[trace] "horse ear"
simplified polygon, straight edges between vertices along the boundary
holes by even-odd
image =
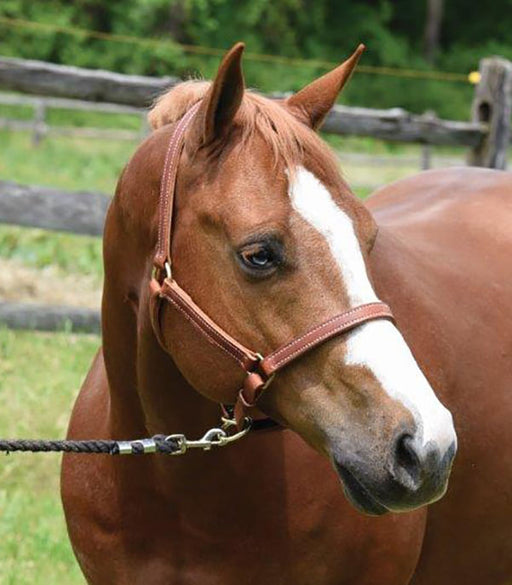
[[[335,102],[337,97],[350,77],[358,62],[361,55],[365,49],[364,45],[360,44],[351,57],[339,66],[313,82],[286,100],[285,104],[298,119],[315,129],[318,129]]]
[[[245,87],[241,63],[245,45],[237,42],[224,57],[220,65],[215,78],[207,92],[198,111],[193,130],[193,139],[196,147],[211,143],[222,135],[234,119],[242,100]]]

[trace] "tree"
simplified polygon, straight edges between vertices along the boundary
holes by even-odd
[[[427,0],[427,10],[424,34],[424,54],[425,58],[430,64],[434,64],[438,53],[439,48],[441,27],[443,17],[444,5],[444,0]]]

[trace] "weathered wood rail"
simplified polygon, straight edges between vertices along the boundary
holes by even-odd
[[[36,144],[45,134],[76,135],[86,137],[131,140],[140,139],[148,130],[145,121],[147,109],[110,103],[99,103],[59,98],[17,96],[13,94],[0,94],[0,105],[24,105],[34,108],[34,120],[15,120],[8,118],[0,118],[0,128],[19,130],[32,130]],[[439,119],[431,114],[419,115],[412,114],[401,108],[394,108],[382,110],[336,105],[331,111],[326,120],[322,130],[327,133],[342,135],[371,136],[384,140],[435,145],[476,147],[485,139],[488,125],[484,122],[476,123],[445,120]],[[141,116],[141,127],[139,131],[54,126],[50,127],[46,122],[46,111],[53,108],[120,114],[135,114]]]
[[[105,215],[110,200],[108,196],[99,193],[85,192],[67,192],[57,189],[17,184],[13,182],[0,181],[0,223],[68,232],[85,235],[102,236]]]
[[[382,140],[438,145],[477,147],[487,134],[487,123],[461,122],[434,118],[430,115],[418,115],[410,113],[400,108],[381,110],[336,105],[328,115],[322,128],[323,132],[342,135],[370,136]]]
[[[69,331],[85,333],[100,333],[100,315],[98,310],[85,308],[24,303],[0,302],[0,323],[12,329],[26,329],[42,331]]]
[[[72,98],[96,102],[107,102],[142,107],[147,107],[152,101],[156,97],[166,89],[177,83],[180,79],[173,77],[155,78],[142,76],[121,74],[103,70],[94,70],[54,64],[40,61],[0,57],[0,87],[29,94],[47,95],[66,98]]]
[[[103,232],[104,221],[110,198],[104,194],[91,192],[69,192],[56,189],[29,185],[22,185],[12,182],[0,181],[0,224],[9,224],[75,233],[80,235],[101,236]],[[98,310],[77,307],[5,302],[0,302],[0,322],[11,329],[26,329],[46,331],[65,330],[86,333],[100,333],[100,316]]]

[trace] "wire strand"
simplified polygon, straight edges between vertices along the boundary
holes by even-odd
[[[128,43],[151,47],[166,47],[179,48],[186,53],[210,56],[224,56],[225,49],[177,43],[173,41],[157,39],[147,39],[126,35],[108,33],[74,27],[51,24],[0,16],[0,23],[9,27],[44,30],[77,36],[82,36],[111,42]],[[362,73],[392,77],[468,83],[474,83],[474,71],[468,74],[439,71],[427,71],[378,66],[359,65],[357,71]],[[279,64],[298,67],[318,67],[327,69],[335,67],[339,64],[324,60],[293,58],[276,55],[247,52],[244,56],[246,60]]]

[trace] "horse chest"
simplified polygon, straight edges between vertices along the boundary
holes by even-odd
[[[204,471],[201,481],[181,483],[187,467],[186,461],[173,458],[165,463],[166,475],[148,466],[137,468],[137,461],[121,462],[123,470],[111,459],[113,466],[100,472],[92,467],[87,474],[91,494],[102,492],[102,499],[92,498],[83,503],[81,519],[75,515],[79,533],[69,527],[79,561],[91,584],[98,585],[107,582],[116,585],[139,583],[154,585],[230,585],[271,583],[275,585],[342,585],[362,584],[405,585],[415,568],[422,542],[426,513],[422,510],[403,515],[377,518],[365,517],[353,510],[340,491],[338,482],[328,464],[289,432],[291,444],[287,445],[287,440],[268,455],[265,464],[258,466],[257,461],[247,462],[254,472],[232,477],[207,459],[211,454],[197,456],[210,471]]]

